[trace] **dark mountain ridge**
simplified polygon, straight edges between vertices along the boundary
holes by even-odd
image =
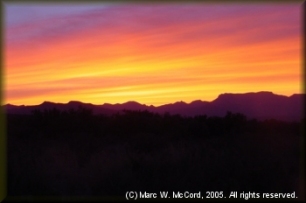
[[[194,116],[198,115],[219,116],[224,116],[229,111],[233,113],[240,113],[245,115],[251,119],[253,118],[262,120],[265,119],[275,119],[289,121],[299,120],[304,118],[303,107],[303,102],[306,94],[294,94],[289,97],[272,93],[272,92],[263,91],[254,93],[254,92],[238,94],[228,93],[221,94],[214,100],[210,102],[207,101],[197,100],[190,103],[186,103],[182,101],[158,106],[148,106],[134,101],[130,101],[120,104],[110,104],[106,103],[101,105],[96,105],[89,103],[84,103],[77,101],[71,101],[65,104],[63,103],[55,103],[46,101],[39,105],[25,106],[23,105],[19,106],[8,104],[3,106],[7,114],[30,114],[35,109],[43,110],[57,108],[55,109],[64,110],[75,109],[81,107],[91,109],[94,114],[101,114],[110,115],[123,110],[139,110],[143,111],[145,110],[156,113],[162,114],[167,112],[171,114],[179,114],[183,116]]]

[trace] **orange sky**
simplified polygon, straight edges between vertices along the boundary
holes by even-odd
[[[48,101],[64,103],[74,100],[96,104],[111,103],[121,103],[132,100],[149,105],[159,105],[181,101],[189,102],[196,100],[212,101],[221,93],[238,93],[268,91],[289,96],[295,93],[302,93],[302,7],[300,3],[288,4],[206,4],[131,4],[66,5],[62,4],[52,6],[35,4],[5,4],[4,90],[5,96],[4,103],[32,105]]]

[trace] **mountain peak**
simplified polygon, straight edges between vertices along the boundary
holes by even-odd
[[[255,92],[239,93],[224,93],[219,95],[219,96],[223,96],[236,95],[275,95],[273,92],[269,91],[258,91],[260,92]]]
[[[265,94],[274,95],[274,93],[270,91],[260,91],[256,93],[259,94]]]
[[[83,103],[79,101],[72,100],[67,103],[68,104],[83,104]]]
[[[210,102],[199,100],[195,100],[191,102],[190,101],[189,105],[198,106],[209,103]]]
[[[198,103],[202,103],[204,101],[200,100],[195,100],[189,103],[191,104],[195,103],[194,104]]]
[[[265,97],[276,96],[273,92],[267,91],[258,91],[260,92],[255,92],[239,93],[224,93],[219,95],[216,99],[216,100],[232,98],[243,97],[250,97],[248,96],[254,97],[258,96],[259,97],[263,97],[263,96]]]
[[[55,103],[48,101],[45,101],[39,105],[51,105],[55,104]]]
[[[293,98],[294,97],[298,97],[305,96],[306,94],[293,94],[289,97]]]
[[[182,105],[188,104],[183,101],[179,101],[177,102],[176,102],[173,104],[179,105],[183,104]]]
[[[6,104],[1,106],[13,107],[17,107],[17,105],[13,105],[9,103]]]
[[[130,104],[137,105],[141,105],[141,104],[135,101],[128,101],[126,102],[121,104]]]
[[[302,104],[305,94],[294,94],[290,97],[282,95],[275,94],[269,91],[261,91],[259,92],[237,93],[227,93],[221,94],[213,101],[209,101],[196,100],[189,103],[183,102],[182,100],[176,102],[155,107],[151,105],[150,106],[133,101],[128,101],[124,103],[96,105],[88,103],[83,103],[79,101],[70,101],[66,104],[60,103],[55,103],[48,101],[44,101],[41,105],[31,106],[15,106],[11,104],[7,104],[6,108],[6,112],[13,114],[30,114],[32,110],[36,108],[45,109],[59,108],[61,110],[72,108],[76,108],[79,106],[84,106],[93,110],[96,114],[103,113],[109,115],[115,112],[121,111],[125,109],[128,110],[147,110],[158,113],[168,112],[172,114],[180,114],[186,116],[202,115],[215,116],[223,116],[228,111],[235,113],[241,113],[251,118],[280,118],[290,120],[290,119],[299,120],[302,116],[301,114]]]

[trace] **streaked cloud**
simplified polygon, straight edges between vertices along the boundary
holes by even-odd
[[[301,92],[301,28],[301,7],[297,4],[212,4],[200,3],[178,4],[148,4],[84,5],[35,5],[9,4],[5,5],[6,12],[5,29],[5,103],[36,104],[46,100],[59,102],[70,99],[96,103],[115,103],[133,100],[150,104],[163,104],[181,100],[189,102],[196,99],[211,100],[224,92],[249,92],[266,90],[281,94],[289,95]]]

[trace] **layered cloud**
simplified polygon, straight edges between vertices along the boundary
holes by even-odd
[[[98,104],[103,103],[118,103],[133,100],[148,104],[160,105],[178,100],[189,102],[196,99],[211,100],[221,93],[228,92],[246,92],[266,90],[281,94],[289,95],[302,92],[301,49],[301,6],[297,4],[206,4],[202,3],[140,4],[128,4],[66,5],[62,6],[38,5],[31,6],[19,5],[6,5],[5,38],[5,102],[16,104],[38,104],[45,100],[60,102],[76,100]]]

